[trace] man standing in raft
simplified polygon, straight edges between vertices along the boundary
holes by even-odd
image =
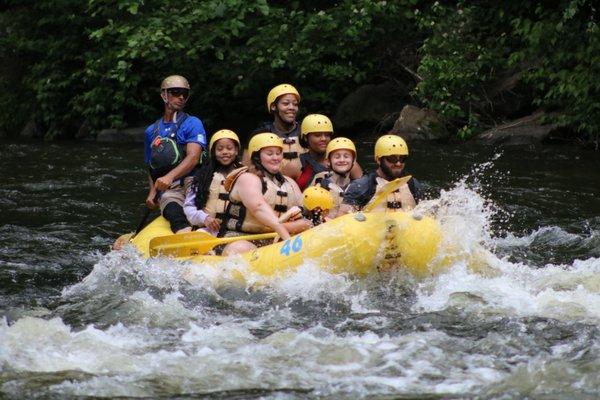
[[[162,214],[169,222],[173,233],[181,233],[191,231],[191,227],[185,215],[182,207],[184,203],[186,190],[192,182],[194,173],[200,162],[202,152],[206,147],[206,134],[201,120],[182,111],[190,94],[190,86],[186,78],[178,75],[170,75],[162,81],[160,94],[164,104],[164,115],[145,130],[145,161],[149,168],[149,189],[146,204],[150,209],[159,205]]]
[[[345,191],[340,209],[340,214],[358,211],[368,204],[375,195],[382,190],[387,183],[395,179],[406,175],[404,169],[409,153],[407,144],[400,136],[388,134],[379,138],[376,143],[374,154],[378,169],[351,182]],[[376,210],[409,210],[415,207],[423,196],[421,184],[412,177],[408,182],[389,194],[386,201],[380,203]]]

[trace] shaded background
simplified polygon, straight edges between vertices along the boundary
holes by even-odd
[[[600,114],[598,107],[600,50],[596,9],[591,1],[574,0],[486,4],[459,1],[455,3],[412,0],[368,1],[223,1],[45,0],[27,3],[14,0],[4,2],[0,11],[0,133],[6,136],[94,139],[101,129],[146,126],[162,112],[158,89],[161,78],[177,72],[189,78],[194,92],[187,109],[204,120],[210,133],[227,126],[238,131],[243,137],[267,117],[264,104],[267,90],[283,81],[295,84],[303,95],[301,113],[322,113],[332,116],[338,133],[356,138],[391,128],[405,104],[434,111],[436,124],[425,124],[437,136],[465,139],[494,126],[541,112],[541,123],[552,122],[561,137],[597,146]]]

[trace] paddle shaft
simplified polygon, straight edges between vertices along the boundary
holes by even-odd
[[[196,240],[186,240],[186,236],[191,234],[173,235],[152,239],[150,246],[150,255],[155,256],[159,254],[180,257],[192,256],[206,253],[214,247],[218,245],[225,244],[241,240],[252,240],[271,239],[277,236],[275,232],[266,233],[240,236],[236,236],[220,238],[213,237],[207,234],[211,238]]]
[[[148,219],[148,218],[153,210],[150,208],[146,207],[146,209],[143,214],[142,218],[137,226],[135,231],[131,237],[130,236],[130,240],[134,238],[145,226]],[[154,198],[155,203],[158,199],[159,195],[158,192]]]

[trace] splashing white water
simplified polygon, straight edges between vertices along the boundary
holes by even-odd
[[[409,392],[461,393],[505,375],[493,369],[491,358],[471,356],[459,363],[454,363],[463,356],[464,340],[450,337],[440,332],[416,333],[392,337],[370,333],[339,335],[327,328],[316,326],[303,331],[285,329],[261,339],[250,333],[243,323],[232,322],[203,328],[192,323],[175,347],[169,350],[153,348],[158,343],[120,325],[101,331],[91,327],[79,332],[73,332],[57,319],[48,321],[32,318],[25,318],[10,326],[0,321],[0,336],[4,343],[14,341],[14,352],[0,352],[0,361],[14,370],[49,372],[77,370],[94,375],[91,379],[59,381],[49,389],[50,393],[68,395],[151,396],[160,394],[160,389],[148,385],[140,386],[134,382],[157,380],[168,386],[175,385],[180,393],[198,392],[203,393],[254,388],[274,389],[281,388],[310,389],[323,396],[343,392],[359,395]],[[454,361],[447,363],[449,354],[442,348],[455,346]],[[433,390],[423,385],[427,382],[437,382]],[[30,340],[24,343],[19,341],[25,336]]]
[[[546,234],[551,240],[576,241],[578,236],[546,227],[525,236],[495,237],[489,226],[499,209],[477,192],[482,184],[470,175],[435,199],[422,202],[414,212],[434,215],[440,222],[443,236],[441,255],[437,261],[446,265],[443,273],[419,281],[401,271],[364,278],[332,273],[325,267],[306,260],[298,269],[268,282],[251,275],[241,258],[231,257],[215,266],[187,264],[163,258],[144,260],[131,248],[104,256],[83,281],[62,291],[64,305],[49,319],[23,317],[16,321],[0,320],[0,365],[1,393],[13,397],[36,394],[37,374],[47,374],[41,392],[50,396],[106,396],[165,397],[189,394],[227,395],[228,391],[266,392],[266,396],[296,398],[288,390],[316,397],[445,396],[458,397],[484,391],[492,396],[504,393],[544,394],[539,378],[557,393],[563,388],[579,387],[583,392],[597,393],[598,343],[594,333],[600,322],[600,259],[594,257],[561,264],[528,265],[495,255],[496,248],[527,247]],[[528,331],[527,318],[553,321],[575,338],[548,342]],[[477,331],[477,324],[500,319],[516,326],[506,330]],[[79,315],[92,315],[77,328],[69,327],[68,318],[73,307]],[[574,324],[583,324],[593,332],[582,337]],[[474,173],[490,173],[488,163]],[[464,318],[476,320],[474,328]]]

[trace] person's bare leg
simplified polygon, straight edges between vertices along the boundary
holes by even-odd
[[[245,240],[238,240],[240,241],[233,242],[226,245],[223,251],[223,256],[233,255],[234,254],[238,254],[252,250],[256,248],[256,246],[250,242]]]

